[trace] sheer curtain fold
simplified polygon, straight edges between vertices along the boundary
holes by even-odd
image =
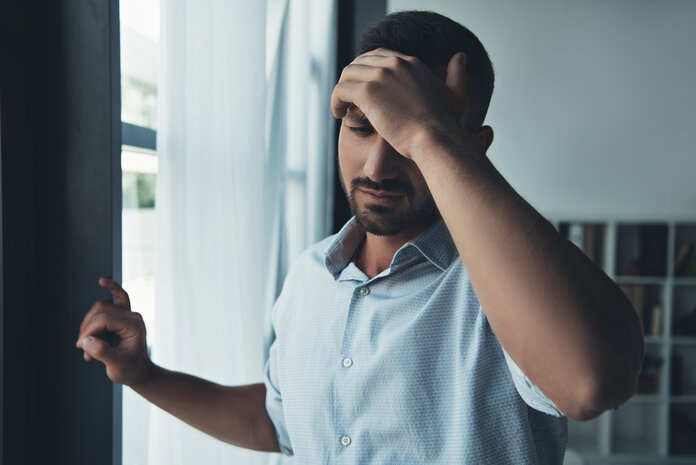
[[[236,385],[261,382],[264,359],[264,324],[268,268],[274,258],[270,253],[278,208],[279,170],[269,170],[267,166],[284,162],[267,157],[265,139],[266,98],[265,57],[266,2],[230,2],[226,0],[164,0],[162,7],[162,40],[158,145],[159,167],[157,190],[156,313],[152,335],[153,359],[165,367],[187,372],[224,384]],[[243,450],[210,438],[155,408],[151,421],[149,465],[264,463],[266,455]]]
[[[272,0],[257,2],[231,2],[227,0],[162,0],[161,20],[159,103],[156,256],[156,313],[149,337],[154,361],[168,368],[186,372],[224,384],[235,385],[261,382],[266,351],[273,337],[269,330],[268,315],[291,260],[306,246],[330,234],[335,146],[329,100],[335,77],[335,0]],[[210,438],[153,407],[150,429],[148,465],[199,465],[292,463],[278,456],[245,451]]]

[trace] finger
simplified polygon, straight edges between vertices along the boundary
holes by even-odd
[[[92,306],[86,314],[83,319],[80,325],[79,332],[80,334],[84,328],[91,320],[94,316],[96,314],[104,311],[108,306],[113,304],[107,302],[101,301],[96,301]]]
[[[131,308],[129,296],[126,292],[117,281],[102,277],[99,280],[99,285],[104,288],[108,290],[114,297],[116,304],[124,307],[128,309]]]
[[[81,328],[78,338],[77,347],[81,348],[81,341],[86,337],[91,336],[96,337],[105,331],[111,332],[120,335],[132,328],[133,322],[129,314],[125,313],[121,310],[107,309],[99,313],[95,313]]]
[[[465,68],[466,64],[466,56],[462,51],[452,56],[447,67],[445,83],[452,97],[455,108],[457,112],[458,116],[462,117],[467,105],[467,95],[466,91],[467,77]]]
[[[89,360],[87,357],[96,359],[106,364],[108,364],[114,361],[116,356],[116,352],[114,348],[110,346],[105,342],[95,337],[87,337],[82,340],[82,345],[85,355],[85,360]]]
[[[83,319],[80,325],[79,332],[80,334],[84,329],[96,315],[106,312],[110,314],[115,312],[120,313],[124,313],[123,308],[114,304],[110,302],[104,301],[96,301],[92,306]]]
[[[352,103],[360,109],[360,104],[358,103],[359,95],[365,83],[352,81],[345,81],[343,82],[339,82],[335,87],[331,97],[331,106],[333,114],[337,118],[343,118]]]
[[[373,50],[366,52],[358,57],[377,56],[384,57],[388,57],[393,56],[402,58],[407,59],[412,59],[413,57],[393,50],[385,48],[378,48]]]
[[[386,68],[362,64],[350,64],[344,68],[339,79],[339,82],[352,81],[368,81],[381,80],[387,77],[387,74],[392,72]]]

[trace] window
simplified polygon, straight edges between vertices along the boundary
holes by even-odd
[[[157,108],[157,71],[159,40],[159,0],[120,0],[122,132],[122,246],[123,284],[130,296],[133,309],[142,314],[147,327],[152,327],[155,309],[154,264],[155,220],[155,190],[158,162],[156,150]],[[147,455],[150,404],[129,388],[123,387],[123,450],[122,463],[130,465],[147,465]],[[153,345],[152,337],[148,336],[148,344]]]

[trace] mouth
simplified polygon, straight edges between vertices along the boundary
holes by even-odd
[[[365,189],[359,188],[359,190],[367,202],[374,204],[387,205],[396,203],[405,197],[405,193],[396,193],[384,191],[377,191],[369,189]]]

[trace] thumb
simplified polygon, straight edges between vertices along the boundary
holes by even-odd
[[[453,103],[458,116],[462,117],[467,105],[467,95],[466,90],[467,80],[467,76],[465,68],[467,60],[466,56],[464,52],[460,52],[452,56],[447,66],[445,84],[453,99]]]
[[[83,338],[80,345],[85,353],[87,360],[87,356],[98,360],[102,362],[106,365],[111,363],[114,359],[114,348],[112,347],[106,342],[98,338],[92,336],[88,336]]]

